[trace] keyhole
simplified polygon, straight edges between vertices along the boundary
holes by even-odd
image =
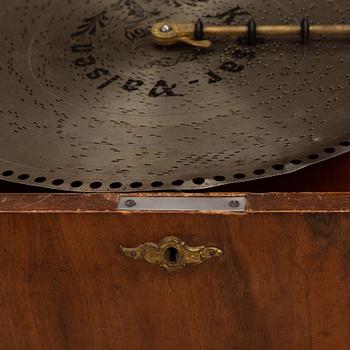
[[[174,264],[175,263],[178,261],[179,253],[177,248],[173,247],[170,247],[166,249],[164,253],[164,256],[167,261]]]

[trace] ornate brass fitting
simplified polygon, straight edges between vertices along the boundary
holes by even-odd
[[[185,242],[178,238],[173,236],[169,236],[162,239],[159,243],[147,242],[135,248],[130,248],[120,247],[122,252],[127,256],[136,259],[143,259],[150,263],[159,265],[170,272],[178,271],[182,269],[187,265],[191,264],[194,265],[199,264],[210,258],[219,256],[223,254],[222,250],[214,247],[206,247],[202,246],[192,247],[188,246]]]

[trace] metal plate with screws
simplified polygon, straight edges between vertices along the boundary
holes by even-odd
[[[118,210],[137,211],[176,211],[180,212],[187,211],[211,211],[244,212],[246,207],[246,197],[169,197],[165,196],[161,197],[156,196],[142,197],[138,197],[121,197],[118,204]]]

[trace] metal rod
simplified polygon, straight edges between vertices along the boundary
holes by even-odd
[[[300,36],[302,42],[306,44],[310,37],[329,36],[333,36],[337,35],[350,37],[350,24],[320,25],[311,25],[308,19],[304,18],[299,25],[262,25],[258,26],[253,18],[248,22],[246,26],[241,25],[221,26],[204,26],[203,22],[199,19],[195,24],[182,24],[174,22],[161,22],[157,23],[152,27],[151,32],[153,39],[157,44],[165,46],[173,45],[180,42],[199,47],[208,47],[212,44],[210,40],[206,39],[206,35],[219,36],[246,37],[249,44],[255,45],[257,37],[277,37]]]
[[[273,36],[296,35],[300,35],[300,25],[262,25],[257,27],[257,34],[263,36]],[[310,34],[315,36],[324,35],[350,35],[350,25],[310,25]],[[246,35],[248,31],[247,26],[208,26],[204,28],[204,33],[208,35],[219,35],[238,36],[242,36]]]
[[[350,35],[350,25],[311,25],[310,28],[310,32],[311,34],[320,35]]]
[[[241,36],[246,35],[248,30],[246,26],[208,26],[204,27],[204,34],[211,35],[224,35],[237,36]]]

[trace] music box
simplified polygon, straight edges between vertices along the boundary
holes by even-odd
[[[0,180],[0,349],[87,349],[154,350],[158,349],[209,350],[350,349],[350,155],[350,8],[347,0],[307,2],[300,0],[162,0],[48,0],[0,1]]]

